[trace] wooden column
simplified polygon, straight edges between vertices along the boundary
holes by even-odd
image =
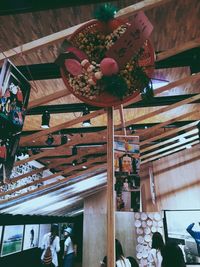
[[[108,263],[107,266],[110,267],[115,267],[115,206],[114,185],[114,135],[113,114],[113,108],[108,108],[107,113],[107,126],[108,124],[107,131],[107,167],[108,165],[107,172],[108,181],[107,192],[107,258]]]

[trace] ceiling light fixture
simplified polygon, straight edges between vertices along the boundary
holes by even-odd
[[[152,83],[152,86],[154,90],[161,87],[169,84],[169,81],[167,80],[161,79],[153,78],[151,79]]]
[[[50,115],[49,110],[48,112],[47,110],[43,112],[42,117],[42,121],[41,128],[45,129],[49,128],[50,119]]]
[[[55,140],[54,139],[52,135],[53,134],[49,134],[47,140],[44,142],[48,145],[52,145]]]
[[[68,142],[68,136],[65,134],[61,134],[61,145],[67,144]]]
[[[83,169],[87,169],[87,166],[83,165],[85,166],[82,166]]]
[[[89,118],[88,120],[83,121],[82,126],[85,127],[91,126],[91,122]],[[83,116],[89,114],[90,114],[89,108],[85,106],[83,112],[82,116],[83,114]]]
[[[77,164],[77,160],[73,160],[72,162],[72,166],[76,166]]]

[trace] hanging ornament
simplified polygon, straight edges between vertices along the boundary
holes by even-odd
[[[78,98],[82,101],[89,104],[102,107],[115,106],[131,100],[141,93],[145,97],[152,95],[150,83],[150,75],[152,74],[154,62],[153,49],[148,39],[153,27],[143,12],[140,12],[133,17],[131,23],[113,18],[117,9],[109,4],[105,4],[98,9],[95,14],[97,20],[93,20],[83,25],[71,35],[65,44],[65,52],[63,54],[63,59],[59,56],[58,60],[61,67],[61,74],[64,82],[70,91]]]
[[[95,11],[94,16],[99,22],[99,26],[104,32],[109,33],[113,32],[116,29],[122,24],[122,21],[118,19],[114,18],[114,17],[117,12],[117,8],[109,3],[107,4],[102,5]]]

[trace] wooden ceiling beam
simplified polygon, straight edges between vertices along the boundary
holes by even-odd
[[[90,135],[88,132],[87,137],[89,138],[84,138],[80,137],[79,139],[72,140],[70,141],[66,144],[58,146],[53,150],[56,151],[59,153],[59,150],[63,150],[64,148],[68,149],[72,146],[75,146],[79,144],[86,144],[89,142],[95,143],[96,142],[106,142],[106,138],[103,134],[97,133],[90,138],[89,139]],[[47,150],[42,152],[35,155],[33,155],[26,159],[18,161],[15,162],[14,166],[18,166],[24,164],[33,160],[40,159],[38,158],[43,158],[43,157],[51,155],[49,150],[47,148]]]
[[[186,103],[190,103],[191,98],[188,98],[181,101],[177,102],[173,104],[155,111],[141,116],[125,122],[125,126],[128,127],[128,126],[146,119],[157,115],[161,112],[164,112],[170,110],[175,107],[178,107],[179,105],[183,105],[183,103],[188,104]],[[199,74],[188,76],[174,82],[172,82],[167,85],[161,87],[154,90],[154,94],[155,96],[165,91],[167,91],[177,86],[179,86],[186,83],[191,83],[195,81],[200,80],[200,72]],[[115,131],[121,129],[121,124],[115,126]],[[141,99],[140,95],[137,97],[139,102]],[[129,105],[129,103],[126,103],[126,105]],[[197,98],[199,99],[198,96]],[[194,99],[193,101],[195,101]],[[184,102],[185,101],[187,102]]]
[[[196,130],[198,129],[194,129],[194,130],[189,131],[183,134],[181,134],[177,136],[174,137],[162,142],[160,142],[154,145],[152,145],[140,150],[141,153],[145,153],[145,152],[153,150],[159,147],[167,144],[170,143],[174,142],[180,139],[180,138],[184,138],[189,136],[192,135],[196,134]]]
[[[59,159],[58,162],[52,163],[48,164],[45,166],[32,171],[21,175],[14,178],[10,179],[6,181],[8,183],[15,182],[21,179],[25,178],[34,174],[36,174],[48,169],[55,168],[63,164],[71,162],[74,160],[83,158],[92,154],[95,153],[97,154],[106,152],[106,145],[102,145],[101,147],[89,148],[86,149],[86,151],[80,151],[79,147],[77,150],[77,155],[71,156],[67,158],[63,159]]]
[[[193,115],[196,114],[200,113],[200,110],[194,110],[196,111],[192,111],[179,116],[175,117],[172,119],[166,121],[162,123],[160,123],[156,125],[146,129],[140,131],[139,136],[140,134],[140,139],[143,136],[147,135],[153,132],[154,132],[159,129],[175,122],[179,120],[181,120],[185,118]]]
[[[67,166],[67,170],[65,166],[64,170],[58,172],[48,176],[44,178],[41,178],[32,182],[26,184],[15,188],[4,192],[0,192],[0,197],[3,196],[8,195],[21,190],[37,184],[45,182],[57,177],[58,176],[67,175],[67,174],[72,172],[81,168],[81,164],[79,165],[68,167]],[[106,156],[102,156],[104,157],[98,157],[94,159],[88,160],[88,161],[83,164],[88,167],[92,164],[96,162],[101,162],[105,160],[106,158]],[[59,180],[63,180],[59,178],[57,181],[52,183],[53,184],[55,184],[59,182]]]
[[[141,165],[142,164],[158,159],[160,159],[162,157],[167,156],[173,153],[177,152],[186,148],[186,145],[179,147],[164,153],[158,155],[151,158],[147,159],[143,161],[141,161]],[[193,146],[199,143],[199,139],[198,141],[195,141],[189,144],[192,146]]]
[[[198,38],[193,40],[192,40],[186,43],[184,43],[177,47],[175,47],[166,51],[161,52],[157,54],[156,59],[156,61],[160,61],[170,57],[176,55],[180,53],[196,47],[199,47],[200,45],[200,38]]]
[[[57,99],[61,98],[62,97],[67,96],[71,94],[67,89],[67,88],[63,90],[61,90],[59,91],[54,93],[38,99],[31,101],[28,105],[28,109],[29,109],[45,104]]]
[[[50,184],[45,185],[33,190],[19,195],[9,199],[0,200],[0,204],[1,204],[26,196],[32,193],[37,193],[42,191],[46,189],[50,189],[55,190],[57,189],[52,189],[53,186],[57,185],[64,186],[66,182],[72,179],[77,177],[78,175],[89,174],[93,171],[97,171],[96,175],[103,172],[102,170],[104,167],[105,171],[107,167],[107,164],[102,164],[100,169],[100,165],[92,167],[91,168],[84,171],[82,171],[78,173],[75,174],[77,175],[73,175],[58,181],[54,182]],[[84,178],[82,180],[90,178],[88,176]],[[46,178],[48,177],[44,178],[43,177],[43,182]],[[39,179],[38,182],[39,184]],[[52,179],[51,177],[50,179]]]
[[[198,74],[187,76],[185,77],[170,83],[164,86],[158,88],[154,90],[154,96],[156,96],[163,92],[167,91],[178,86],[182,85],[186,83],[190,83],[195,82],[199,80],[200,80],[200,73],[196,73]]]
[[[22,56],[21,55],[31,51],[48,45],[54,43],[64,40],[65,38],[69,36],[76,30],[87,22],[85,22],[68,28],[64,30],[57,32],[41,38],[35,40],[25,44],[23,44],[14,48],[8,50],[1,53],[0,54],[0,62],[5,59],[8,58],[18,55]]]
[[[73,34],[75,30],[76,30],[85,24],[93,20],[90,20],[83,23],[74,26],[64,30],[57,32],[41,38],[33,41],[8,50],[1,53],[0,54],[0,62],[5,59],[8,58],[18,55],[22,55],[23,52],[23,54],[31,51],[35,49],[38,49],[53,43],[61,41]],[[116,17],[118,18],[131,15],[136,12],[143,10],[145,10],[150,9],[159,5],[164,4],[171,0],[145,0],[136,4],[129,6],[118,11],[115,16]]]
[[[14,167],[25,164],[26,163],[31,161],[36,160],[43,157],[47,156],[51,153],[50,152],[48,149],[44,151],[35,155],[33,155],[25,159],[17,161],[15,161],[14,166]],[[68,148],[69,150],[69,145],[67,144],[63,144],[65,145],[58,146],[56,149],[57,152],[60,149],[66,148],[66,149]]]
[[[76,165],[77,167],[76,171],[77,170],[82,169],[82,166],[86,166],[87,168],[96,163],[106,163],[106,153],[105,155],[101,155],[97,157],[96,157],[93,159],[87,160],[86,162],[82,163],[76,163],[79,165]],[[59,170],[64,171],[65,171],[67,172],[63,174],[67,175],[72,172],[74,171],[74,169],[70,170],[71,167],[67,166],[61,166],[60,165]]]
[[[118,11],[115,16],[117,18],[125,18],[129,17],[133,14],[139,11],[145,11],[156,7],[167,3],[168,2],[172,0],[144,0],[129,6]]]
[[[167,146],[163,148],[158,149],[154,151],[141,156],[140,159],[143,160],[147,159],[148,158],[157,154],[159,154],[167,150],[170,150],[176,147],[178,147],[182,145],[187,145],[185,144],[189,145],[189,143],[190,143],[200,138],[198,137],[200,136],[196,135],[194,136],[193,136],[189,138],[185,139],[185,141],[183,142],[179,142],[181,141],[177,140],[178,142],[175,143]]]
[[[178,132],[190,129],[192,129],[196,128],[196,126],[198,122],[194,122],[189,124],[188,124],[184,126],[174,129],[171,130],[161,134],[148,139],[141,142],[140,141],[140,146],[142,146],[150,143],[159,139],[161,139],[172,135]]]
[[[199,99],[200,99],[200,94],[198,94],[194,96],[184,100],[178,102],[173,104],[166,107],[161,108],[155,111],[151,112],[148,113],[133,119],[125,123],[126,127],[132,124],[142,121],[146,119],[148,119],[160,114],[171,110],[184,105],[187,104],[191,103],[196,100]],[[115,127],[117,127],[117,129],[121,127],[120,125]]]
[[[66,122],[63,123],[55,126],[48,129],[43,130],[39,132],[32,134],[28,136],[23,137],[22,140],[21,144],[34,140],[42,136],[47,135],[54,132],[61,130],[65,128],[67,128],[82,122],[86,120],[88,120],[96,117],[101,115],[105,113],[105,111],[104,109],[100,109],[100,110],[95,111],[89,114],[85,115],[81,117],[79,117],[70,121]]]

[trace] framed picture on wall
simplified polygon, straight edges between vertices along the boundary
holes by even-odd
[[[185,260],[186,264],[196,265],[200,265],[200,244],[199,240],[200,236],[200,210],[165,210],[164,215],[164,221],[166,240],[175,242],[179,245],[182,250]]]
[[[1,240],[2,236],[3,226],[0,226],[0,246],[1,244]]]
[[[14,253],[19,252],[22,250],[22,245],[23,237],[24,225],[10,225],[4,227],[4,231],[2,240],[1,255],[2,256],[4,256],[9,255]]]
[[[23,246],[23,250],[32,249],[30,248],[38,247],[39,241],[39,225],[35,224],[30,224],[32,225],[25,225],[24,237]]]
[[[43,237],[46,233],[50,232],[51,228],[51,224],[40,224],[39,227],[39,236],[38,247],[40,247],[41,249]]]

